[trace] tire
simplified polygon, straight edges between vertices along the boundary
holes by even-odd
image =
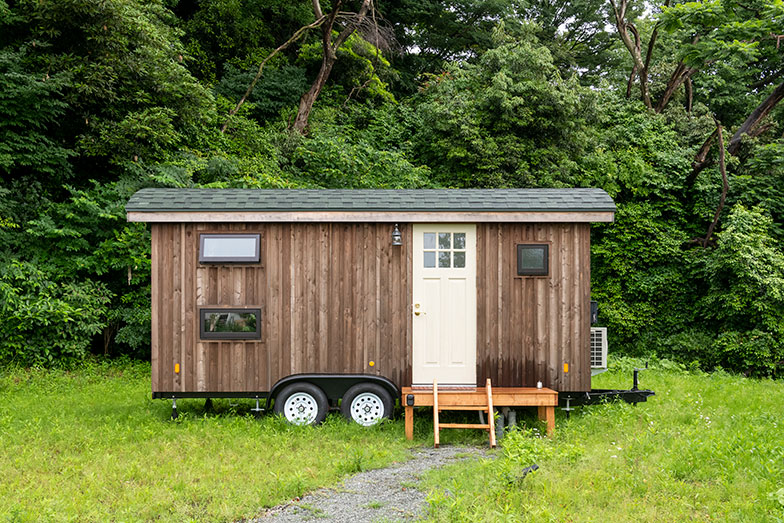
[[[384,418],[390,418],[393,410],[393,399],[387,390],[375,383],[360,383],[351,387],[342,398],[341,407],[342,414],[349,420],[364,426],[370,426],[376,424]]]
[[[324,392],[318,387],[310,383],[302,382],[288,385],[275,397],[274,412],[283,416],[288,423],[295,425],[316,425],[322,423],[326,417],[328,410],[328,400]]]

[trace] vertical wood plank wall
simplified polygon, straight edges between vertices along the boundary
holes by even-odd
[[[278,379],[296,373],[366,373],[386,376],[400,385],[411,382],[411,259],[409,229],[401,224],[401,232],[409,241],[398,248],[391,245],[392,224],[374,223],[297,224],[281,223],[255,224],[157,224],[152,224],[153,289],[152,326],[152,391],[157,392],[245,392],[268,391]],[[261,309],[261,340],[204,341],[199,339],[199,311],[199,307],[257,307]],[[260,264],[202,264],[198,263],[199,233],[260,232]],[[173,372],[179,362],[180,374]]]
[[[477,345],[477,377],[480,382],[488,377],[499,386],[535,386],[537,381],[542,381],[544,386],[560,391],[590,391],[590,225],[585,223],[547,224],[507,224],[487,223],[477,225]],[[517,276],[516,244],[539,243],[549,244],[549,276]],[[568,363],[569,371],[565,373],[563,363]]]
[[[399,386],[411,384],[412,316],[411,308],[412,242],[410,225],[400,224],[404,246],[391,246],[392,223],[319,223],[177,224],[153,223],[152,228],[152,391],[157,392],[266,392],[280,377],[303,372],[367,373],[387,376]],[[590,233],[589,224],[477,224],[477,379],[482,382],[489,376],[496,386],[534,386],[537,380],[559,391],[590,390],[589,336],[590,330]],[[261,340],[200,341],[198,307],[244,306],[261,308]],[[212,265],[198,263],[199,232],[260,232],[260,264]],[[550,243],[550,275],[546,277],[516,277],[516,247],[517,243]],[[563,362],[569,363],[569,373],[563,373]],[[174,364],[180,364],[180,373],[175,375]]]

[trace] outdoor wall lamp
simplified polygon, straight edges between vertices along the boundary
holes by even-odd
[[[394,246],[401,246],[402,244],[402,236],[397,224],[396,223],[392,232],[392,240],[391,244]]]

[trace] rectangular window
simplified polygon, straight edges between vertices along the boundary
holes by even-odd
[[[258,263],[260,259],[260,234],[200,234],[200,241],[199,262],[204,263]]]
[[[545,244],[517,244],[517,274],[521,276],[530,275],[547,275],[549,272],[549,245]]]
[[[205,339],[260,339],[261,335],[260,326],[261,312],[259,308],[251,309],[238,308],[234,309],[214,309],[202,308],[200,312],[200,338]]]

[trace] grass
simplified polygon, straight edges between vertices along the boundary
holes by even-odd
[[[641,388],[652,388],[657,395],[636,407],[621,403],[585,407],[575,411],[567,421],[559,411],[554,439],[539,438],[542,426],[532,418],[525,420],[524,427],[506,436],[495,458],[452,465],[426,474],[430,506],[429,519],[436,521],[706,521],[784,521],[784,381],[750,380],[724,373],[690,373],[665,363],[641,374]],[[629,388],[633,361],[623,360],[619,366],[624,372],[610,372],[594,378],[594,388]],[[534,463],[542,468],[522,478],[521,470]]]
[[[203,400],[179,400],[180,419],[170,421],[170,402],[149,399],[149,363],[92,363],[77,372],[7,369],[0,373],[0,521],[232,521],[256,516],[265,508],[287,502],[321,486],[335,485],[345,475],[405,459],[407,447],[401,419],[369,429],[348,424],[334,414],[320,427],[290,427],[274,416],[251,417],[251,401],[214,400],[213,412],[203,412]],[[567,421],[559,411],[554,439],[538,437],[544,429],[531,412],[488,459],[463,461],[425,474],[431,521],[784,521],[784,382],[746,379],[722,373],[692,373],[662,363],[641,374],[641,387],[655,389],[656,395],[641,405],[609,404],[578,409]],[[594,378],[595,388],[629,388],[633,362],[620,359],[616,370]],[[486,434],[479,431],[443,431],[441,443],[487,445]],[[415,415],[415,446],[432,444],[432,419],[427,409]],[[542,468],[522,478],[521,470],[535,462]]]
[[[178,400],[180,416],[176,422],[170,421],[170,402],[149,399],[149,364],[92,364],[75,372],[5,369],[0,376],[0,521],[147,521],[231,521],[256,515],[265,508],[286,502],[318,487],[336,484],[341,477],[361,470],[380,467],[405,458],[407,446],[400,421],[366,429],[343,421],[333,414],[321,427],[291,427],[272,415],[256,419],[250,415],[251,401],[232,406],[228,400],[214,400],[213,413],[204,413],[202,400]]]

